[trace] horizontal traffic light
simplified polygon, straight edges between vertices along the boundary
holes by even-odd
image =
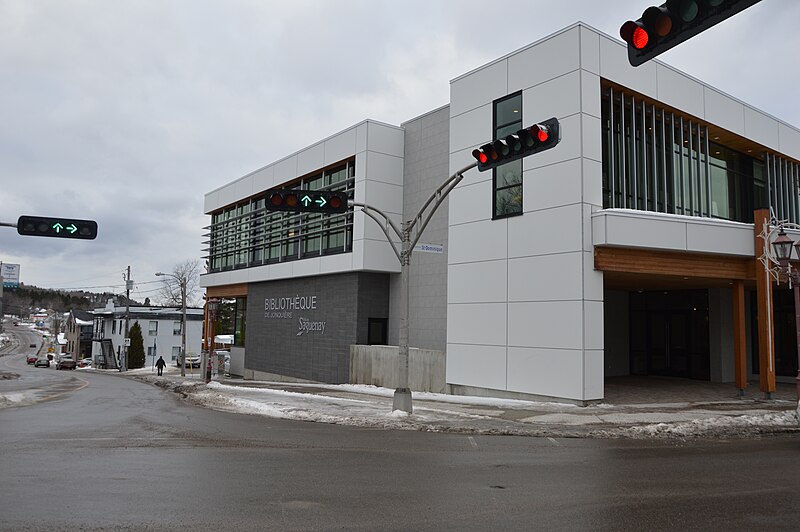
[[[17,230],[20,235],[31,236],[38,236],[77,239],[95,239],[98,231],[98,226],[96,222],[92,220],[84,220],[55,217],[20,216],[17,223]]]
[[[555,117],[520,130],[502,139],[498,139],[472,151],[472,155],[477,161],[478,171],[485,171],[532,154],[552,148],[560,142],[560,123]]]
[[[280,189],[267,192],[266,210],[275,211],[285,211],[331,213],[345,213],[348,208],[348,196],[346,192],[340,191],[315,191]]]
[[[737,13],[759,2],[761,0],[670,0],[660,6],[649,6],[638,20],[625,22],[620,29],[620,36],[628,45],[629,62],[633,66],[638,66]]]

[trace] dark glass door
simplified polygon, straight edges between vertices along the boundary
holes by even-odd
[[[684,291],[646,292],[631,294],[630,320],[631,374],[651,375],[708,380],[710,375],[707,290],[702,290]]]
[[[685,311],[674,311],[664,312],[650,312],[649,319],[649,333],[647,341],[648,347],[648,374],[675,377],[689,377],[688,326],[689,317]]]

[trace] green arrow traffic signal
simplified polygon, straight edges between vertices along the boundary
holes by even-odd
[[[266,209],[272,211],[283,211],[327,213],[331,214],[348,212],[348,194],[343,191],[307,191],[284,189],[275,189],[267,192]]]
[[[20,235],[29,236],[36,236],[55,237],[75,239],[95,239],[97,235],[98,229],[97,223],[92,220],[67,219],[58,217],[20,216],[17,223],[17,230]]]

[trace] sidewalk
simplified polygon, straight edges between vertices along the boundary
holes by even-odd
[[[586,407],[550,402],[539,402],[413,392],[413,414],[391,410],[394,390],[363,385],[336,385],[269,382],[223,378],[206,385],[198,372],[181,377],[179,368],[166,369],[164,377],[158,377],[149,368],[127,372],[126,376],[146,381],[181,394],[190,402],[223,411],[260,415],[267,417],[390,429],[550,437],[645,438],[715,438],[748,437],[776,433],[800,433],[794,385],[781,384],[771,400],[764,400],[756,382],[750,386],[745,397],[739,398],[734,385],[672,379],[627,377],[607,380],[604,403]]]

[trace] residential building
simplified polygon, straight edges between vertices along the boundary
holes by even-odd
[[[65,330],[66,348],[65,352],[71,354],[75,361],[92,356],[92,350],[93,328],[94,316],[90,312],[73,309],[67,315]]]
[[[182,307],[135,306],[127,307],[114,305],[113,300],[109,300],[106,306],[94,310],[92,356],[97,361],[103,354],[101,343],[110,341],[112,349],[118,360],[123,348],[126,331],[126,312],[129,331],[136,322],[141,327],[145,352],[145,365],[153,365],[160,355],[168,363],[176,364],[181,351],[182,341]],[[186,308],[186,353],[200,353],[202,348],[203,308]]]

